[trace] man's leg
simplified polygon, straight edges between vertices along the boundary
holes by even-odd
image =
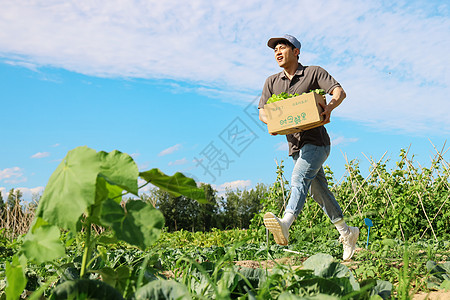
[[[318,203],[325,213],[330,219],[333,224],[343,219],[343,216],[341,208],[331,191],[329,189],[327,180],[323,168],[321,167],[316,176],[312,181],[310,190],[312,198]]]
[[[327,158],[329,151],[329,147],[325,146],[317,146],[309,144],[305,144],[298,153],[293,156],[294,160],[294,168],[292,173],[291,186],[291,195],[289,199],[283,219],[279,219],[272,213],[266,213],[264,217],[264,222],[266,226],[273,234],[276,242],[281,245],[288,245],[289,228],[294,220],[299,214],[303,208],[311,183]]]
[[[321,168],[311,183],[311,195],[315,201],[319,204],[341,235],[339,240],[343,245],[344,249],[343,260],[348,260],[353,256],[359,235],[359,228],[355,227],[350,227],[344,222],[342,211],[334,196],[329,189],[327,180],[323,168]]]

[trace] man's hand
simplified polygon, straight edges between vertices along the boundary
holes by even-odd
[[[322,122],[322,126],[323,125],[330,123],[331,113],[333,109],[333,108],[330,107],[330,105],[326,105],[320,102],[319,105],[322,107],[323,111],[320,115],[325,117],[324,118]]]
[[[335,88],[334,88],[331,94],[333,96],[331,100],[327,105],[320,103],[319,103],[323,109],[324,110],[321,114],[321,116],[324,116],[324,121],[323,119],[322,125],[324,125],[328,123],[330,123],[331,113],[336,107],[340,105],[343,100],[345,99],[346,95],[345,91],[340,86]]]
[[[263,123],[267,124],[267,116],[264,109],[262,108],[260,108],[259,111],[259,118]],[[279,134],[276,133],[269,133],[274,136]]]
[[[259,108],[259,118],[263,123],[267,124],[267,118],[264,108]]]

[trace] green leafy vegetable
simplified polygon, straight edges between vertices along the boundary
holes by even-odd
[[[310,92],[313,92],[317,94],[324,95],[326,94],[324,90],[322,89],[316,89],[314,90],[310,90]]]
[[[296,93],[294,95],[283,92],[278,95],[273,94],[268,100],[267,102],[268,104],[271,103],[286,99],[294,97],[300,95]]]
[[[294,97],[299,96],[298,92],[294,94],[290,94],[283,92],[278,95],[274,94],[268,99],[267,104],[283,100]],[[325,91],[322,89],[313,89],[315,90],[310,90],[310,92],[313,92],[317,94],[324,95],[325,95]],[[306,94],[307,94],[306,92],[301,95]]]

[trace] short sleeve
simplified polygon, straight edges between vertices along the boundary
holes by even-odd
[[[264,108],[264,106],[272,95],[271,81],[269,76],[269,78],[267,78],[264,84],[261,96],[258,107],[258,109],[263,108]]]
[[[322,89],[328,94],[330,94],[334,89],[334,88],[342,86],[326,71],[326,70],[320,67],[317,67],[317,72],[316,77],[317,83],[320,87]]]

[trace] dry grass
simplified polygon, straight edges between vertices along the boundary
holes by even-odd
[[[27,205],[20,205],[18,200],[12,208],[7,206],[0,208],[0,230],[5,237],[12,240],[13,239],[28,232],[35,215],[35,211],[37,207],[37,203],[30,203]],[[102,227],[95,224],[92,224],[92,230],[97,234],[102,234],[106,229]]]
[[[16,202],[13,208],[4,206],[6,207],[0,210],[0,229],[4,229],[3,234],[8,238],[13,239],[20,235],[27,233],[35,214],[35,205],[31,204],[32,205],[23,206]]]

